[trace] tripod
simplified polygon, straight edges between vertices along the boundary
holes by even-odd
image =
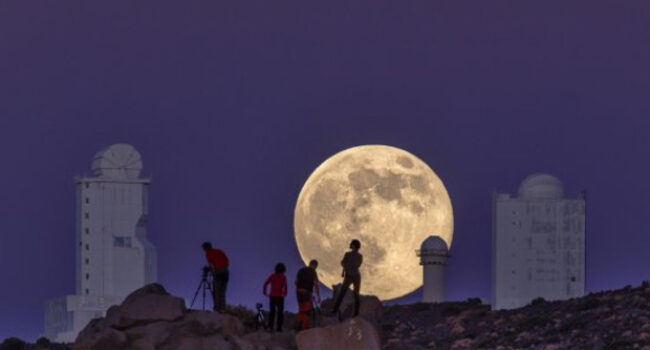
[[[312,300],[313,310],[312,318],[313,324],[317,324],[316,323],[321,316],[321,306],[320,304],[314,296],[312,296]]]
[[[205,311],[205,306],[206,290],[212,292],[212,283],[211,277],[212,277],[210,273],[204,269],[204,274],[203,272],[202,278],[191,302],[190,309],[192,308],[200,291],[202,291],[202,310]]]
[[[266,330],[267,328],[266,319],[264,311],[262,310],[263,306],[263,304],[261,303],[257,303],[256,306],[257,311],[256,318],[256,324],[255,326],[257,331],[261,325],[261,327]]]

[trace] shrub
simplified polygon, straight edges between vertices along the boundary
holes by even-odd
[[[605,349],[628,349],[633,347],[633,345],[630,341],[622,339],[617,339],[605,345]]]
[[[579,303],[577,310],[582,311],[588,310],[596,308],[600,306],[600,302],[598,299],[594,298],[589,298]]]
[[[447,305],[443,308],[442,312],[444,316],[454,316],[460,314],[461,310],[457,305]]]
[[[12,337],[4,340],[0,347],[1,350],[22,350],[26,349],[26,345],[25,342],[20,339]]]
[[[524,321],[523,323],[527,326],[533,328],[542,328],[546,326],[549,322],[549,320],[543,317],[539,316],[531,316],[531,317]]]
[[[417,303],[413,305],[412,306],[412,311],[417,312],[421,312],[430,311],[431,307],[429,306],[432,304],[428,303]]]
[[[646,288],[650,286],[650,281],[649,283],[646,279],[646,281],[643,281],[641,286],[644,288]]]
[[[470,305],[481,305],[482,303],[481,299],[477,297],[471,297],[473,298],[468,298],[467,301]]]
[[[244,325],[248,329],[256,329],[257,325],[257,317],[256,319],[257,313],[249,309],[242,305],[238,305],[236,306],[229,306],[227,313],[240,319]]]
[[[51,342],[48,338],[44,337],[41,337],[37,340],[36,345],[43,347],[48,348],[51,346]]]
[[[542,297],[538,297],[534,299],[533,299],[530,304],[531,305],[535,306],[536,305],[544,304],[546,302],[544,298]]]

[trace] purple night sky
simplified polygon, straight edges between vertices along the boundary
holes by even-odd
[[[174,294],[190,298],[197,285],[203,260],[199,244],[208,238],[228,252],[232,263],[229,301],[251,306],[262,298],[261,285],[276,261],[286,261],[291,279],[301,262],[292,236],[293,205],[303,183],[315,167],[335,152],[355,145],[378,143],[404,148],[427,162],[445,182],[453,203],[456,228],[447,282],[449,298],[490,297],[491,191],[515,192],[521,180],[532,172],[548,172],[561,178],[569,195],[588,189],[587,291],[617,288],[649,279],[650,155],[650,1],[478,1],[455,2],[365,0],[357,1],[108,1],[6,1],[0,4],[0,208],[0,339],[13,335],[33,340],[42,332],[44,300],[74,292],[74,176],[89,173],[92,157],[101,147],[120,142],[133,144],[143,155],[145,174],[152,177],[149,236],[159,251],[159,280]],[[296,309],[291,289],[289,309]]]

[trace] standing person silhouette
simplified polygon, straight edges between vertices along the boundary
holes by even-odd
[[[202,245],[208,265],[213,276],[213,284],[212,288],[213,302],[213,310],[219,312],[225,312],[226,308],[226,291],[229,278],[229,261],[226,255],[222,250],[213,248],[210,242],[204,242]]]
[[[311,319],[313,315],[313,303],[312,299],[314,289],[316,293],[318,304],[321,301],[318,283],[318,276],[316,270],[318,266],[318,260],[311,260],[308,266],[302,268],[298,271],[295,282],[296,288],[296,294],[298,303],[299,311],[297,316],[300,328],[302,330],[311,328]]]
[[[336,300],[332,313],[338,313],[340,305],[342,302],[345,295],[351,284],[354,286],[354,317],[358,316],[360,305],[360,291],[361,277],[359,269],[363,261],[363,257],[359,252],[361,245],[359,240],[353,239],[350,244],[350,251],[346,252],[341,263],[343,270],[343,276],[344,278],[343,283]]]
[[[269,296],[270,311],[268,327],[270,331],[274,331],[274,324],[276,315],[277,315],[276,332],[282,332],[284,308],[284,299],[287,294],[287,280],[284,274],[286,271],[286,267],[283,263],[279,263],[275,266],[274,273],[269,276],[265,282],[263,288],[263,293],[265,296]],[[267,288],[270,284],[271,287],[270,292],[267,292]]]

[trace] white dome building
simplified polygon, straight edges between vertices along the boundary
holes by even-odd
[[[520,198],[531,200],[540,199],[562,199],[564,196],[564,188],[562,182],[554,176],[547,174],[542,174],[538,173],[529,176],[523,180],[519,187],[518,194]]]
[[[566,196],[562,182],[552,175],[537,173],[526,177],[519,186],[518,195],[514,197],[506,193],[495,193],[493,200],[492,265],[492,308],[497,309],[510,309],[524,306],[536,298],[541,297],[547,300],[562,300],[583,296],[585,288],[585,200],[583,195],[572,198]]]
[[[445,297],[444,291],[445,273],[448,259],[450,256],[447,244],[440,236],[434,235],[424,240],[418,253],[420,259],[420,263],[423,267],[423,291],[422,302],[445,302]]]
[[[156,249],[147,237],[149,178],[141,178],[142,162],[140,154],[133,146],[125,144],[116,144],[103,149],[94,156],[92,163],[93,176],[76,178],[76,240],[75,244],[76,264],[76,294],[50,300],[46,303],[45,318],[45,336],[57,342],[72,342],[91,319],[103,316],[111,305],[118,304],[131,292],[157,279]]]
[[[127,144],[116,144],[105,148],[98,152],[94,157],[92,164],[93,173],[95,177],[103,178],[124,179],[138,179],[142,169],[142,162],[140,153],[132,146]]]

